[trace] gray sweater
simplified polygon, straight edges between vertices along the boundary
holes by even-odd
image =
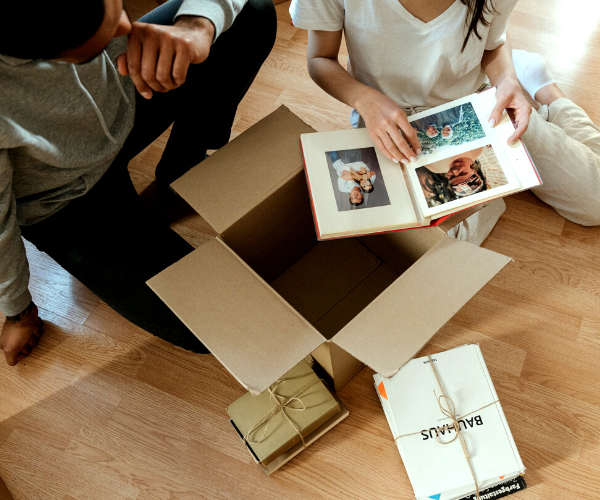
[[[105,51],[93,60],[83,65],[37,60],[23,60],[0,55],[0,311],[7,316],[16,315],[26,308],[31,300],[29,289],[29,268],[19,226],[35,224],[55,213],[74,199],[88,192],[107,170],[123,145],[133,126],[135,111],[135,89],[129,77],[122,77],[115,68],[115,59],[126,50],[127,38],[121,37],[112,41]],[[185,0],[177,14],[208,17],[215,25],[215,40],[225,30],[229,28],[247,0]]]

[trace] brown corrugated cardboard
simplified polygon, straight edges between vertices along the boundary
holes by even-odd
[[[333,240],[330,245],[317,245],[309,252],[271,283],[272,287],[305,318],[312,324],[316,322],[373,272],[381,262],[376,256],[355,239]]]
[[[424,255],[334,337],[332,341],[385,377],[391,377],[424,346],[434,333],[444,325],[480,289],[511,260],[502,255],[462,242],[447,238],[436,245]],[[371,331],[373,323],[378,325],[374,336]]]
[[[317,243],[314,237],[314,228],[304,173],[300,170],[297,174],[238,221],[232,224],[230,228],[220,235],[234,251],[264,279],[269,282],[285,271]],[[290,226],[295,231],[289,231]],[[275,239],[272,235],[279,235]]]
[[[172,184],[172,188],[183,198],[219,233],[223,232],[275,192],[295,175],[304,170],[299,139],[299,133],[311,132],[315,130],[283,106],[250,128],[244,133],[202,162],[201,168],[194,168]],[[277,136],[272,135],[276,129]]]
[[[160,297],[202,341],[228,370],[249,390],[256,394],[262,392],[279,377],[291,369],[304,357],[308,355],[322,343],[323,338],[309,323],[278,295],[221,241],[217,239],[205,244],[150,280],[148,284]]]
[[[303,358],[318,348],[314,355],[333,375],[335,387],[339,388],[352,377],[364,362],[388,375],[396,371],[417,352],[447,320],[511,259],[452,239],[439,228],[419,229],[360,238],[345,246],[365,245],[360,251],[363,260],[348,259],[347,265],[328,264],[324,256],[337,253],[327,248],[340,242],[317,242],[310,212],[299,143],[299,135],[313,130],[287,109],[280,108],[231,142],[172,185],[220,234],[216,241],[208,243],[149,281],[150,286],[247,389],[254,393],[260,393]],[[342,310],[344,299],[370,278],[369,274],[378,259],[401,276],[360,312],[336,334],[332,326],[327,334],[329,341],[310,324]],[[303,314],[296,310],[267,283],[293,272],[295,263],[321,255],[323,260],[310,266],[327,270],[340,287],[335,293],[313,288],[326,287],[307,274],[301,286],[303,299],[296,303]],[[365,279],[347,279],[363,261],[371,264],[358,274]],[[301,301],[319,296],[323,303],[305,308]],[[263,181],[250,186],[247,178],[258,173]],[[295,281],[304,279],[300,273]]]
[[[379,295],[399,277],[399,273],[396,272],[383,262],[381,265],[365,279],[354,288],[344,298],[338,302],[324,315],[313,325],[326,339],[330,339],[375,299]]]
[[[315,328],[327,339],[330,339],[364,309],[372,301],[398,278],[399,274],[383,263],[372,273],[314,324]],[[332,342],[325,342],[312,353],[313,358],[323,367],[328,376],[322,374],[336,391],[340,389],[356,375],[365,364],[358,360]]]
[[[362,370],[365,364],[332,342],[325,342],[312,353],[312,358],[323,369],[319,374],[333,389],[337,391],[344,387],[348,382]]]

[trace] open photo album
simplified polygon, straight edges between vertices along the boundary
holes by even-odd
[[[302,134],[301,141],[317,236],[320,240],[429,226],[434,220],[494,199],[539,185],[542,181],[522,142],[518,141],[508,147],[507,140],[515,130],[507,112],[493,129],[488,124],[489,115],[496,103],[495,92],[493,88],[411,116],[407,118],[417,133],[423,152],[409,165],[397,164],[385,157],[375,146],[366,129],[358,129]]]

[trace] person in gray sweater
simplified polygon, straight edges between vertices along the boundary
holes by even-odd
[[[145,281],[194,249],[173,231],[139,199],[126,169],[130,160],[173,124],[172,132],[156,170],[157,183],[164,187],[205,158],[207,149],[217,149],[228,142],[237,107],[273,46],[277,21],[272,0],[171,0],[132,24],[119,0],[34,0],[6,3],[0,7],[0,310],[7,318],[0,334],[0,346],[9,365],[14,365],[32,352],[44,330],[29,289],[29,269],[22,236],[55,260],[125,318],[153,334],[194,352],[207,353],[206,348],[146,286]]]

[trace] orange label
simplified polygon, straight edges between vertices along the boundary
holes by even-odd
[[[389,400],[388,399],[384,385],[382,380],[378,386],[378,390],[381,396],[387,400]]]

